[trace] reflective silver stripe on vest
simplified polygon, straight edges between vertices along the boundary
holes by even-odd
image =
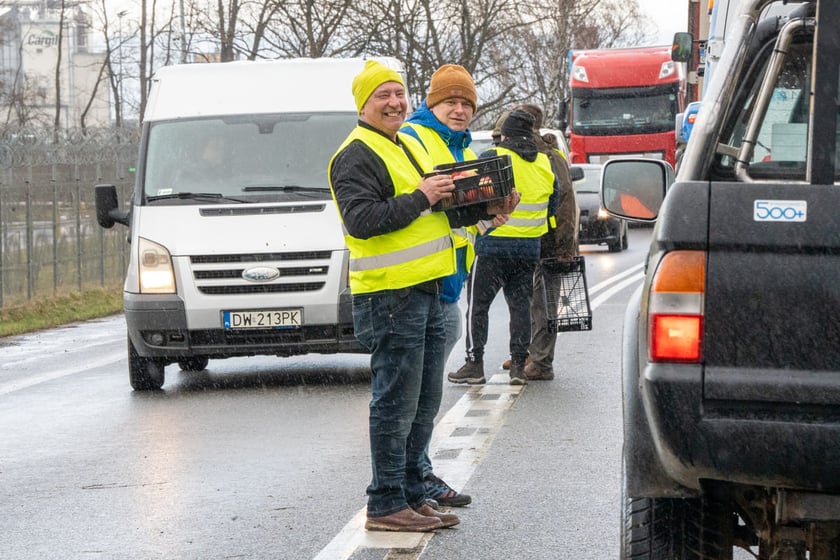
[[[516,210],[520,210],[530,212],[536,212],[540,211],[547,210],[548,206],[548,201],[541,203],[524,203],[520,202],[516,207]]]
[[[379,269],[395,265],[406,263],[452,248],[451,237],[447,235],[416,246],[382,255],[378,255],[366,257],[351,258],[349,265],[351,271],[355,272]]]
[[[545,217],[533,219],[514,218],[512,217],[507,221],[505,225],[509,226],[528,227],[540,227],[546,223],[546,219]]]
[[[475,236],[473,232],[463,227],[462,227],[452,229],[454,235],[456,235],[461,238],[465,239],[469,242],[474,244],[475,240]]]

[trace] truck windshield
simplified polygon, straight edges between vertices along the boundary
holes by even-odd
[[[595,136],[612,135],[644,134],[673,131],[678,107],[676,86],[669,85],[664,87],[648,88],[627,88],[601,89],[575,88],[572,95],[574,100],[571,129],[574,134]]]
[[[292,114],[249,115],[157,122],[150,125],[144,172],[144,190],[147,201],[170,204],[207,203],[216,192],[218,203],[276,200],[307,197],[330,198],[327,170],[330,159],[357,121],[356,113],[298,113]],[[202,193],[200,197],[178,195],[181,193]]]

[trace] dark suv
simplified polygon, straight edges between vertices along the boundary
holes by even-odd
[[[837,560],[840,556],[840,189],[838,185],[838,68],[840,64],[840,0],[804,1],[786,17],[761,17],[773,0],[741,0],[741,15],[703,102],[675,182],[669,188],[669,165],[651,160],[614,160],[604,166],[601,195],[604,207],[619,218],[656,221],[643,286],[629,304],[625,322],[622,364],[624,425],[622,559],[731,559],[736,545],[749,550],[760,560]]]

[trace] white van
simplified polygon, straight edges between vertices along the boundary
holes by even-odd
[[[176,362],[183,370],[202,371],[210,359],[255,355],[286,356],[309,353],[365,352],[354,336],[348,275],[348,254],[336,208],[330,194],[327,173],[329,159],[358,120],[350,83],[366,62],[362,59],[292,59],[167,66],[154,76],[143,124],[134,195],[128,213],[120,210],[114,185],[96,185],[97,219],[105,229],[119,223],[129,226],[130,260],[124,287],[124,305],[128,334],[129,378],[135,391],[162,388],[165,365]],[[378,59],[401,73],[404,67],[395,59]]]

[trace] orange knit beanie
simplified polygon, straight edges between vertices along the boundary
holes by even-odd
[[[463,66],[452,64],[445,64],[436,70],[430,79],[430,88],[427,96],[426,103],[429,108],[449,98],[457,97],[465,99],[476,109],[477,101],[477,95],[474,82],[468,71]]]

